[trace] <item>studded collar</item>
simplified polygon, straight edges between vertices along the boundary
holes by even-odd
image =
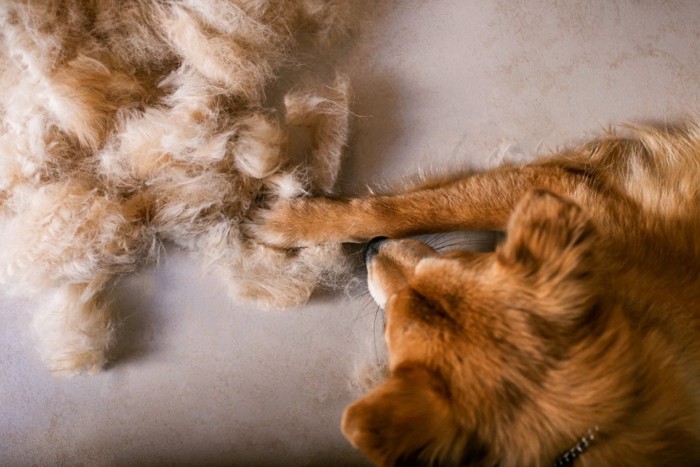
[[[597,426],[588,430],[586,434],[577,441],[570,449],[558,456],[554,463],[554,467],[565,467],[570,466],[574,463],[575,459],[582,455],[589,447],[595,438],[595,434],[599,431]]]

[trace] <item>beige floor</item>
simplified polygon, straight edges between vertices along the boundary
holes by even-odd
[[[362,461],[338,432],[341,409],[357,395],[350,386],[354,367],[377,356],[375,331],[382,321],[362,290],[316,297],[306,307],[282,312],[260,311],[249,304],[232,302],[214,278],[202,276],[196,262],[171,247],[159,265],[126,279],[115,292],[115,305],[128,314],[121,329],[120,357],[109,370],[96,376],[59,379],[50,376],[37,358],[29,328],[29,310],[37,304],[0,297],[0,465],[360,465]],[[590,1],[362,0],[370,10],[361,34],[343,59],[355,89],[355,128],[341,182],[343,192],[353,193],[421,171],[442,171],[461,167],[484,168],[503,159],[498,148],[509,147],[507,159],[523,159],[595,133],[612,123],[639,120],[663,121],[698,111],[700,72],[700,2],[648,0]]]

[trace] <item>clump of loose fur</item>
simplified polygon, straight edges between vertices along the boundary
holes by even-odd
[[[49,368],[58,372],[97,371],[103,366],[114,338],[115,318],[106,305],[105,286],[156,256],[162,238],[196,252],[228,283],[233,294],[279,308],[304,303],[318,283],[330,283],[347,269],[338,244],[295,251],[269,248],[247,237],[240,227],[250,212],[263,203],[309,192],[332,192],[348,130],[349,84],[342,76],[315,89],[299,85],[287,93],[278,109],[265,98],[281,68],[294,61],[301,42],[324,50],[346,35],[351,23],[350,2],[313,0],[282,2],[259,0],[231,0],[160,2],[153,0],[51,0],[32,2],[9,0],[0,6],[0,82],[4,90],[0,99],[0,283],[9,292],[39,294],[46,299],[34,321]],[[300,167],[289,148],[290,131],[299,126],[309,127],[310,147]]]

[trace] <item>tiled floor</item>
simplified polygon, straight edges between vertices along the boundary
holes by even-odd
[[[338,429],[341,411],[356,395],[350,387],[354,367],[377,356],[375,331],[382,323],[360,286],[348,294],[317,296],[306,307],[282,312],[260,311],[249,304],[232,302],[217,281],[201,275],[195,261],[171,247],[159,265],[126,279],[115,292],[115,305],[128,315],[121,329],[120,357],[109,370],[95,376],[61,379],[50,376],[37,357],[29,330],[29,311],[36,303],[0,298],[0,465],[329,465],[362,464],[362,458],[345,442]],[[503,159],[498,149],[508,146],[508,158],[520,160],[592,134],[615,122],[670,119],[698,111],[700,80],[700,3],[694,0],[556,1],[362,0],[368,11],[361,33],[343,59],[355,90],[355,128],[341,182],[343,192],[353,193],[421,171],[442,171],[462,167],[483,168]]]

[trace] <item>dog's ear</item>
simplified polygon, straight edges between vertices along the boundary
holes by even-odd
[[[597,238],[596,231],[590,219],[580,207],[571,201],[544,190],[535,190],[527,194],[517,205],[508,224],[505,241],[497,250],[498,265],[523,280],[529,291],[546,312],[556,313],[568,310],[581,310],[587,306],[594,295],[592,289],[595,285],[595,245]]]
[[[459,435],[460,431],[452,415],[447,392],[441,379],[422,365],[411,364],[395,370],[386,383],[347,408],[343,415],[342,430],[347,439],[376,464],[383,466],[406,465],[427,465],[435,462],[462,463],[464,444]],[[476,455],[481,456],[480,450]]]

